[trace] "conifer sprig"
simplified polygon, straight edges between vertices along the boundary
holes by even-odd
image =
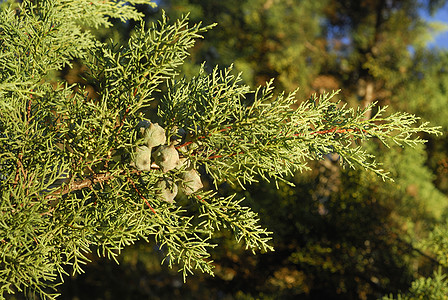
[[[294,93],[275,95],[271,81],[254,91],[240,83],[240,77],[231,74],[231,68],[207,74],[203,69],[193,79],[178,78],[179,70],[194,43],[209,27],[188,24],[188,16],[171,24],[165,16],[147,29],[143,22],[124,46],[100,43],[80,23],[87,18],[93,27],[109,25],[109,17],[140,20],[141,15],[123,1],[25,1],[17,7],[11,7],[0,11],[0,239],[0,295],[26,290],[46,298],[54,298],[53,288],[66,274],[69,265],[74,273],[81,273],[91,251],[114,260],[124,247],[142,239],[158,244],[169,266],[178,265],[185,276],[197,269],[211,274],[213,267],[209,252],[214,246],[214,234],[225,227],[232,232],[236,240],[252,250],[271,251],[270,232],[260,226],[258,215],[234,196],[218,197],[215,192],[201,190],[201,176],[210,175],[216,186],[225,181],[247,184],[263,179],[285,180],[286,176],[307,169],[307,161],[324,158],[327,154],[338,153],[349,166],[359,165],[385,176],[372,157],[361,147],[351,147],[352,142],[374,139],[412,145],[424,141],[413,137],[413,133],[438,133],[437,129],[424,124],[414,129],[415,116],[402,113],[383,118],[383,108],[370,120],[364,120],[365,110],[354,110],[330,101],[335,94],[325,94],[297,104]],[[85,79],[96,91],[91,95],[82,83],[70,85],[53,75],[76,60],[88,68]],[[163,94],[158,109],[158,125],[145,117],[155,97],[155,92]],[[149,128],[156,128],[165,136],[156,143],[147,141]]]

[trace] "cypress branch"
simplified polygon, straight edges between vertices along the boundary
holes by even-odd
[[[115,259],[123,248],[139,240],[153,240],[165,250],[168,265],[178,264],[185,277],[196,269],[213,274],[209,250],[216,246],[212,241],[215,232],[225,228],[233,232],[235,239],[253,251],[272,251],[270,232],[260,226],[258,216],[236,196],[218,197],[215,192],[201,190],[202,183],[195,175],[195,188],[179,196],[190,204],[184,206],[174,198],[174,204],[159,196],[169,188],[186,186],[187,171],[204,170],[213,179],[216,187],[224,181],[245,185],[260,180],[284,180],[287,176],[307,169],[307,161],[319,159],[330,153],[339,153],[342,163],[351,167],[360,166],[387,178],[387,174],[362,147],[351,147],[353,143],[372,139],[412,146],[425,141],[413,136],[420,133],[439,134],[438,128],[425,123],[415,127],[418,117],[401,112],[384,117],[384,107],[368,120],[363,117],[374,105],[362,110],[348,108],[330,100],[338,93],[324,94],[298,104],[294,93],[274,95],[272,81],[254,91],[242,84],[239,76],[233,76],[230,68],[219,71],[217,67],[208,75],[202,67],[197,76],[191,79],[179,78],[180,69],[196,39],[213,26],[189,25],[187,16],[170,24],[166,16],[148,29],[143,21],[124,47],[100,42],[80,23],[94,27],[110,25],[109,17],[140,20],[141,16],[132,6],[120,1],[49,1],[24,1],[19,5],[3,8],[0,12],[0,193],[0,296],[26,290],[49,299],[56,297],[52,290],[66,274],[63,267],[70,266],[74,273],[81,273],[90,253],[96,248],[99,255]],[[157,93],[163,90],[156,118],[166,134],[166,142],[150,150],[141,130],[141,123],[154,121],[145,117]],[[76,60],[87,67],[86,81],[95,87],[96,96],[90,95],[82,84],[70,84],[51,76]],[[140,146],[146,145],[153,155],[145,168],[136,169],[133,159]],[[169,161],[170,168],[155,164],[154,153],[165,147],[177,161]],[[126,1],[131,4],[148,3],[144,1]]]

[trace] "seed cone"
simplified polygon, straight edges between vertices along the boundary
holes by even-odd
[[[143,128],[143,127],[140,129],[145,141],[146,145],[150,148],[165,144],[166,142],[166,137],[164,128],[162,127],[157,123],[151,123],[148,128]]]
[[[173,203],[176,196],[178,192],[178,188],[176,184],[170,179],[162,179],[156,183],[155,187],[160,190],[157,193],[158,197],[162,200],[169,203]]]
[[[184,181],[180,188],[181,188],[182,192],[188,195],[192,194],[198,190],[203,187],[199,173],[195,170],[194,169],[190,169],[182,174],[181,177]]]
[[[131,164],[131,165],[136,167],[138,170],[145,171],[149,171],[151,168],[151,148],[150,148],[146,146],[138,146],[135,151],[133,160]]]
[[[178,164],[179,159],[179,155],[173,144],[169,146],[165,145],[161,145],[154,153],[154,155],[155,163],[161,168],[163,172],[167,172],[175,168]]]

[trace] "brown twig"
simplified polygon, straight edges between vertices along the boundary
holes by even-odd
[[[90,188],[95,184],[104,182],[114,177],[113,176],[110,172],[109,172],[105,172],[107,173],[95,174],[89,178],[82,180],[73,182],[61,187],[45,197],[46,200],[50,199],[54,199],[73,191],[80,190],[84,188]]]
[[[312,135],[318,134],[323,135],[321,134],[336,133],[344,133],[361,132],[366,133],[367,131],[363,129],[356,129],[358,128],[352,129],[350,128],[346,129],[341,129],[337,127],[333,127],[333,128],[325,130],[316,131],[309,133]],[[225,156],[227,157],[231,157],[240,154],[244,153],[245,152],[241,152],[237,153],[233,153],[229,155],[213,155],[208,157],[207,159],[212,159],[221,158]],[[175,147],[178,149],[189,145],[193,143],[195,141],[189,141]],[[218,130],[218,132],[222,132],[228,130],[232,128],[230,125]],[[212,135],[210,134],[206,135],[197,137],[197,140],[201,139],[205,139],[207,137]],[[296,133],[298,134],[294,134],[294,136],[301,136],[304,134],[302,133]]]
[[[139,195],[144,201],[146,205],[150,208],[153,213],[157,215],[156,211],[154,210],[147,200],[141,193],[136,186],[133,180],[129,177],[127,177],[128,180]]]
[[[27,117],[28,123],[31,117],[31,100],[28,101],[27,110]],[[32,97],[32,96],[33,95],[29,96]]]
[[[334,127],[334,128],[326,130],[312,132],[311,134],[313,135],[316,134],[325,134],[334,132],[337,133],[342,133],[359,132],[363,131],[362,132],[366,133],[367,131],[363,129],[362,130],[358,129],[339,129],[336,127]]]
[[[126,109],[122,119],[121,118],[120,124],[118,124],[115,128],[119,127],[118,131],[117,132],[116,137],[120,133],[122,129],[124,124],[124,120],[126,119],[127,115],[128,114],[130,110],[130,106],[128,104],[128,107]]]
[[[174,148],[178,149],[189,145],[193,143],[195,141],[189,141],[187,142],[186,142],[180,145],[178,145]],[[230,125],[226,127],[218,130],[217,132],[222,132],[230,129],[232,128]],[[209,135],[202,136],[198,136],[197,138],[198,140],[200,139],[204,139],[209,136],[211,136],[211,133],[207,134]]]
[[[23,156],[23,155],[21,152],[18,156],[17,165],[16,174],[15,176],[13,185],[16,186],[17,186],[19,180],[19,176],[20,170],[26,180],[27,174],[28,173],[24,170],[22,162]]]

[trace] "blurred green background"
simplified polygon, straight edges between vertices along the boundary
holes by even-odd
[[[448,252],[436,251],[428,239],[434,236],[433,230],[446,226],[448,213],[448,50],[438,48],[431,43],[438,32],[448,29],[445,24],[429,21],[428,17],[446,8],[445,0],[166,0],[155,9],[143,5],[139,7],[149,21],[156,21],[163,8],[173,20],[189,12],[191,22],[219,23],[197,43],[183,69],[184,76],[193,76],[204,60],[209,71],[216,65],[225,67],[233,63],[236,72],[243,72],[243,80],[254,88],[274,77],[277,91],[290,91],[299,87],[298,100],[306,100],[311,94],[341,89],[340,99],[352,106],[365,106],[375,101],[380,105],[388,105],[391,113],[398,110],[416,114],[435,125],[440,125],[445,134],[441,137],[423,136],[428,142],[426,146],[413,149],[394,147],[388,149],[374,141],[365,145],[391,173],[396,182],[384,182],[372,173],[341,168],[337,158],[329,155],[325,161],[310,162],[313,171],[296,174],[291,180],[296,187],[261,183],[240,191],[225,185],[219,188],[221,194],[238,193],[246,197],[245,203],[259,213],[263,225],[273,232],[275,252],[253,255],[234,242],[234,238],[224,230],[218,238],[220,246],[212,252],[217,274],[213,277],[197,273],[183,283],[181,274],[159,263],[164,254],[153,244],[139,243],[126,249],[119,258],[120,264],[96,257],[85,268],[86,273],[69,278],[60,287],[61,299],[358,299],[376,299],[388,294],[407,290],[413,280],[422,276],[430,276],[444,264]],[[113,31],[100,30],[95,33],[102,39],[124,43],[136,25],[132,21],[122,25],[117,21]],[[61,74],[70,82],[76,81],[83,68],[79,66]]]

